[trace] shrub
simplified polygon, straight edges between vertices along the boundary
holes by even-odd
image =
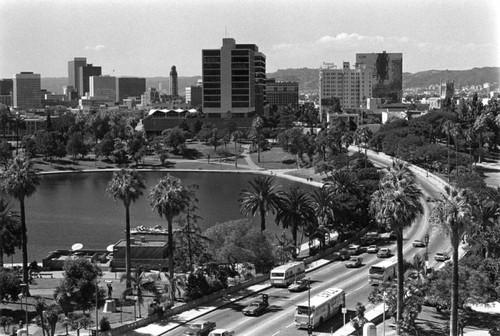
[[[109,320],[107,317],[102,317],[99,322],[100,330],[103,331],[107,331],[111,330],[111,328]]]

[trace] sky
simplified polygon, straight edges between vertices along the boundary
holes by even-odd
[[[465,70],[475,67],[500,66],[500,1],[494,0],[168,0],[0,0],[0,78],[9,78],[22,71],[32,71],[44,77],[68,77],[68,61],[76,57],[87,57],[87,62],[102,67],[103,75],[153,77],[168,77],[172,65],[176,65],[179,76],[201,76],[201,49],[220,49],[224,37],[234,38],[236,43],[257,45],[266,56],[267,73],[289,68],[319,68],[324,61],[341,65],[343,61],[355,63],[355,53],[403,52],[403,71],[412,73],[428,70]]]

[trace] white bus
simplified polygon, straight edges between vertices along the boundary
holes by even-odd
[[[313,329],[328,319],[341,312],[342,307],[345,307],[345,293],[343,289],[335,288],[329,288],[308,300],[298,305],[295,314],[294,322],[297,328],[306,328],[310,324]]]
[[[283,265],[277,267],[271,270],[270,275],[270,281],[272,286],[277,287],[286,287],[292,283],[296,280],[302,279],[305,275],[305,264],[301,261],[296,261],[298,262],[293,262]]]
[[[368,282],[372,285],[377,285],[381,284],[386,281],[389,281],[397,276],[397,257],[393,257],[385,260],[377,264],[370,267],[369,272],[369,277]]]

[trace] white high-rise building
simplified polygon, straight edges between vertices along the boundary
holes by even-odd
[[[339,106],[343,111],[346,109],[356,109],[363,108],[367,98],[372,97],[372,84],[373,70],[363,65],[358,65],[352,69],[349,62],[343,62],[343,66],[340,70],[332,63],[323,63],[320,69],[319,76],[319,80],[320,116],[327,115],[327,121],[329,121],[329,115],[338,111]],[[337,103],[340,105],[335,109]]]

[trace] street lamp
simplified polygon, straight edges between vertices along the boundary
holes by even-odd
[[[21,283],[20,285],[22,289],[23,293],[21,295],[21,305],[22,303],[22,298],[24,295],[25,301],[25,316],[26,330],[26,334],[29,335],[29,330],[28,311],[28,304],[27,299],[28,301],[28,295],[26,295],[27,290],[28,286],[26,283]]]
[[[308,328],[308,334],[310,335],[312,334],[311,317],[311,313],[310,296],[310,277],[308,277]]]
[[[98,281],[96,277],[95,282],[95,319],[96,323],[95,328],[95,335],[97,336],[98,334],[98,287]]]
[[[428,261],[428,247],[430,236],[429,238],[429,233],[427,232],[424,238],[425,245],[426,245],[425,262],[425,272],[427,275]]]

